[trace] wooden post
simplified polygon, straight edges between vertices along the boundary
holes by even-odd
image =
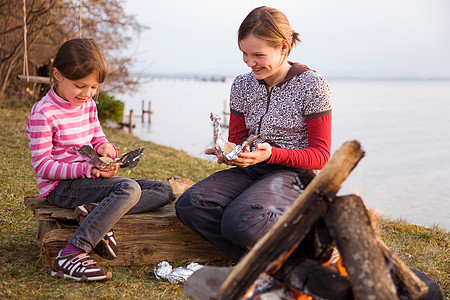
[[[146,112],[145,107],[145,102],[146,101],[142,100],[142,115],[141,113],[142,118],[141,122],[144,123],[144,117]]]
[[[152,113],[151,106],[151,101],[149,101],[149,109],[147,110],[145,110],[145,100],[142,100],[142,123],[144,123],[144,116],[147,112],[148,116],[148,121],[149,125],[151,123],[151,119],[150,117]]]
[[[351,141],[343,144],[333,156],[323,169],[311,182],[269,232],[260,239],[250,251],[240,261],[212,297],[212,299],[223,300],[240,299],[261,273],[269,269],[282,259],[287,259],[292,250],[297,248],[315,222],[326,210],[326,201],[331,201],[339,190],[342,183],[364,155],[364,153],[358,141]]]
[[[130,110],[129,123],[129,132],[132,136],[133,135],[133,131],[135,126],[134,119],[134,110]]]
[[[382,299],[398,299],[396,289],[387,266],[384,255],[378,245],[371,225],[369,216],[361,199],[355,195],[348,195],[350,196],[338,197],[330,204],[330,208],[325,219],[330,232],[334,239],[336,245],[342,258],[343,264],[347,271],[354,296],[357,300]]]
[[[121,131],[125,131],[126,123],[126,117],[125,110],[123,110],[123,114],[122,121],[120,123],[121,127],[120,128]]]
[[[403,288],[413,300],[419,299],[421,296],[425,295],[428,291],[428,287],[408,266],[395,254],[386,246],[382,240],[377,237],[376,239],[379,247],[382,251],[384,255],[389,261],[393,263],[394,273],[400,284]]]
[[[149,101],[149,105],[148,116],[148,124],[151,124],[151,116],[152,112],[151,105],[151,101]]]

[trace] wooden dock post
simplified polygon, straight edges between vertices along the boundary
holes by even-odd
[[[122,121],[118,124],[121,126],[120,129],[121,131],[125,131],[125,127],[128,127],[129,129],[129,133],[132,134],[133,134],[133,130],[135,126],[134,117],[134,110],[130,110],[129,118],[129,122],[127,124],[126,119],[125,111],[124,110]]]
[[[129,121],[129,132],[132,136],[133,134],[133,130],[135,126],[134,119],[134,110],[130,110]]]
[[[145,100],[142,100],[142,123],[144,123],[144,115],[147,113],[149,117],[148,118],[148,122],[150,125],[151,121],[151,116],[152,112],[151,107],[151,101],[149,101],[148,110],[145,110]]]
[[[126,117],[125,110],[123,110],[123,112],[122,121],[119,123],[121,127],[120,126],[120,130],[124,132],[125,130],[126,125],[127,127],[126,123],[127,125],[126,121]]]

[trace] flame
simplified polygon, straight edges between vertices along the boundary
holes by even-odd
[[[288,258],[291,254],[295,251],[296,247],[292,246],[288,252],[277,261],[270,266],[269,267],[267,270],[267,273],[270,274],[274,274]]]
[[[290,292],[294,300],[313,300],[313,298],[312,297],[295,290],[292,290],[291,288]]]
[[[342,275],[348,277],[348,273],[342,263],[342,259],[338,251],[335,247],[329,260],[321,265],[323,266],[336,269]],[[284,287],[287,289],[286,293],[294,300],[314,300],[314,298],[303,293],[302,292]],[[287,254],[282,257],[272,265],[268,269],[267,273],[272,274],[284,263],[289,256],[295,249],[293,246]],[[256,280],[246,292],[244,296],[240,299],[246,300],[244,299],[251,299],[255,292],[256,284]]]
[[[248,299],[248,298],[252,297],[253,293],[254,295],[255,288],[255,284],[252,284],[251,286],[246,292],[242,298],[244,299]]]
[[[342,263],[342,259],[340,255],[340,254],[336,248],[334,248],[332,254],[330,258],[327,262],[323,263],[322,265],[330,268],[334,268],[338,270],[341,274],[342,275],[348,277],[348,274],[345,268]]]

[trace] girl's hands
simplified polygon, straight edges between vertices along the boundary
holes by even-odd
[[[245,167],[266,161],[271,157],[272,152],[272,148],[270,144],[266,143],[260,143],[256,145],[256,150],[251,152],[245,151],[240,152],[237,159],[231,161],[227,161],[227,164],[236,166],[241,167]]]
[[[117,173],[119,168],[117,164],[111,164],[111,169],[103,170],[101,170],[95,167],[92,169],[91,174],[96,177],[100,177],[109,178],[114,177]]]
[[[99,155],[100,156],[104,156],[109,157],[114,159],[116,157],[117,153],[117,152],[114,146],[111,144],[107,142],[102,144],[96,149],[96,151]]]
[[[224,163],[228,165],[236,166],[241,167],[245,167],[256,164],[261,162],[266,161],[271,157],[272,152],[272,148],[270,144],[266,143],[260,143],[256,145],[256,150],[251,152],[248,150],[248,146],[244,147],[238,156],[238,159],[232,160],[227,160],[223,155],[219,155],[215,148],[210,148],[205,150],[205,154],[210,155],[215,155],[217,158],[217,163],[220,164]]]
[[[224,156],[219,154],[217,150],[214,148],[209,148],[205,150],[205,154],[210,155],[215,155],[217,158],[217,162],[218,164],[222,164],[223,163],[228,164],[228,160],[226,160]]]

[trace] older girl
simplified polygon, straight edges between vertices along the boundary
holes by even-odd
[[[258,139],[251,146],[251,151],[241,153],[237,160],[227,161],[213,149],[206,150],[207,154],[216,155],[219,163],[225,163],[234,167],[214,174],[198,183],[185,192],[176,203],[177,214],[181,221],[215,245],[233,259],[238,260],[270,229],[296,198],[298,194],[292,190],[292,183],[299,173],[305,186],[312,177],[312,170],[321,169],[330,158],[332,97],[329,86],[324,78],[304,65],[286,60],[291,51],[300,41],[298,33],[293,30],[284,14],[273,8],[262,6],[251,11],[241,24],[238,34],[238,44],[243,56],[243,60],[252,71],[236,78],[231,86],[229,141],[239,144],[248,137],[258,135]]]

